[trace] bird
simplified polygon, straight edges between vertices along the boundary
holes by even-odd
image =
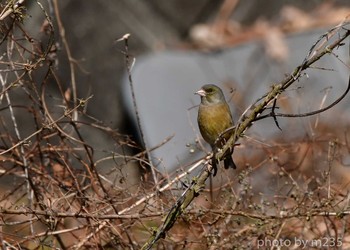
[[[233,127],[234,125],[231,112],[229,106],[226,101],[223,93],[221,89],[217,86],[213,84],[206,84],[201,87],[195,94],[199,95],[201,99],[201,102],[199,106],[197,120],[199,129],[201,134],[203,138],[211,147],[214,153],[212,160],[213,176],[215,176],[217,172],[217,161],[215,158],[215,154],[220,148],[224,146],[225,142],[229,139],[232,133],[226,133],[222,135],[222,138],[218,139],[221,134],[228,129]],[[227,169],[230,167],[234,169],[237,168],[232,158],[232,150],[228,150],[223,158],[224,162],[224,168]]]

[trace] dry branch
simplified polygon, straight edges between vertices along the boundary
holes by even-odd
[[[227,142],[220,153],[217,153],[215,157],[219,160],[225,155],[226,151],[233,147],[240,137],[244,136],[245,131],[258,119],[261,114],[273,104],[278,98],[278,96],[299,79],[302,73],[317,61],[321,59],[325,55],[332,53],[333,50],[344,45],[344,40],[350,36],[350,30],[346,28],[350,23],[344,23],[332,29],[322,36],[320,38],[312,47],[301,65],[297,66],[293,72],[279,83],[272,86],[271,91],[267,93],[253,104],[251,109],[249,109],[237,126],[233,135]],[[186,190],[178,199],[177,201],[165,218],[163,223],[144,245],[142,249],[151,249],[154,244],[160,239],[165,237],[167,231],[171,229],[178,218],[192,202],[194,198],[198,196],[205,185],[206,181],[210,175],[212,168],[207,162],[208,168],[203,168],[202,172],[197,177],[193,178],[191,185]],[[334,42],[317,51],[314,50],[318,43],[324,39],[328,40],[335,35],[340,36]],[[337,103],[342,99],[343,99],[348,92],[350,87],[350,77],[348,87]],[[270,116],[275,116],[273,112]],[[315,113],[324,111],[324,109]],[[313,116],[314,113],[308,114]]]

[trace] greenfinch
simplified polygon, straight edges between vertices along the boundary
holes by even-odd
[[[230,137],[232,133],[228,132],[224,134],[221,134],[226,130],[234,125],[230,109],[225,99],[224,95],[222,91],[218,86],[212,84],[208,84],[203,86],[199,91],[194,93],[197,94],[201,97],[201,102],[199,106],[198,115],[197,119],[200,132],[204,140],[211,146],[214,153],[214,156],[212,160],[213,172],[213,176],[215,176],[217,172],[217,162],[215,158],[215,154],[225,143]],[[225,170],[226,169],[230,168],[228,167],[237,168],[232,158],[232,150],[229,150],[223,157]],[[221,135],[221,138],[218,137]]]

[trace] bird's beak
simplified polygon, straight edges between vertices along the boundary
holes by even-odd
[[[206,94],[204,90],[202,89],[198,90],[198,91],[193,94],[195,94],[199,95],[203,97],[207,95]]]

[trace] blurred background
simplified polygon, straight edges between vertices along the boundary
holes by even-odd
[[[149,192],[159,191],[159,186],[168,182],[177,174],[185,172],[192,164],[205,156],[210,150],[200,136],[196,122],[199,97],[192,94],[205,84],[214,83],[222,87],[236,123],[248,107],[301,64],[317,40],[331,28],[348,19],[350,14],[350,2],[346,0],[311,0],[307,1],[259,0],[242,1],[236,0],[119,0],[89,1],[79,0],[29,1],[21,0],[15,9],[10,2],[2,2],[0,15],[2,36],[1,51],[3,56],[0,67],[3,81],[12,84],[2,84],[0,133],[4,164],[0,183],[5,190],[10,182],[20,186],[25,171],[16,172],[18,167],[27,164],[22,158],[28,157],[28,162],[38,169],[38,177],[32,183],[41,183],[44,191],[48,184],[54,191],[73,187],[77,180],[90,188],[77,188],[76,193],[92,189],[95,196],[89,202],[92,212],[108,204],[122,210]],[[329,163],[335,159],[336,167],[332,168],[332,183],[336,183],[337,193],[344,198],[350,179],[348,167],[350,163],[348,141],[349,117],[348,110],[350,99],[346,98],[331,110],[316,116],[301,118],[278,118],[280,130],[272,119],[261,120],[249,129],[233,154],[238,170],[220,170],[214,182],[215,202],[202,196],[197,201],[200,206],[217,207],[269,214],[299,205],[299,200],[288,201],[290,195],[302,199],[304,193],[313,190],[318,198],[326,193],[326,184]],[[339,47],[334,53],[318,62],[303,75],[293,86],[280,96],[277,104],[279,113],[298,113],[309,112],[329,105],[345,91],[349,75],[349,45]],[[167,211],[177,196],[168,196],[147,200],[152,207],[145,206],[146,212]],[[6,150],[28,136],[23,150]],[[19,199],[13,197],[1,199],[2,205],[12,207]],[[125,40],[117,41],[129,33],[128,46],[129,66],[125,59]],[[109,185],[107,190],[96,188],[94,179]],[[130,228],[138,230],[146,226],[132,222]],[[5,102],[4,95],[8,90],[13,103]],[[322,202],[313,197],[310,202],[310,208]],[[338,144],[337,153],[331,154],[331,143]],[[12,123],[15,117],[18,123],[19,138]],[[182,192],[185,185],[180,182],[173,188]],[[78,171],[77,177],[67,170],[69,166]],[[50,51],[40,54],[51,41]],[[111,198],[100,203],[101,194]],[[282,205],[270,208],[266,203]],[[40,137],[30,136],[39,130]],[[8,110],[8,106],[15,106],[15,111]],[[72,233],[70,240],[74,244],[75,237]],[[316,50],[322,47],[325,43],[316,45]],[[27,72],[23,78],[17,72]],[[48,16],[52,22],[53,32],[48,21]],[[125,235],[123,231],[112,235]],[[79,113],[74,117],[75,106]],[[239,242],[249,243],[240,237]],[[80,225],[77,219],[72,225]],[[329,43],[338,37],[332,36]],[[30,64],[34,57],[37,63]],[[138,124],[136,112],[141,120]],[[86,178],[92,181],[86,185]]]
[[[51,17],[54,28],[54,50],[51,54],[55,71],[55,81],[60,84],[46,84],[47,102],[56,118],[64,111],[59,105],[62,90],[68,102],[74,99],[88,99],[83,109],[84,115],[79,118],[83,122],[97,122],[115,131],[121,137],[112,136],[104,130],[80,128],[86,141],[94,150],[94,158],[99,159],[98,170],[114,178],[116,162],[131,184],[138,182],[140,171],[137,161],[129,161],[125,165],[125,159],[109,157],[114,153],[132,155],[148,149],[147,155],[156,169],[167,176],[175,170],[186,170],[191,163],[205,156],[209,149],[199,134],[196,119],[199,100],[193,93],[206,83],[214,83],[222,87],[236,122],[251,103],[268,91],[273,84],[281,80],[303,61],[312,45],[330,28],[345,20],[349,13],[349,1],[240,1],[236,0],[216,1],[209,0],[183,1],[129,1],[67,1],[34,3],[23,1],[22,6],[28,9],[24,17],[24,26],[38,42],[48,42],[46,14]],[[328,70],[312,70],[281,99],[280,108],[287,112],[306,112],[331,102],[344,91],[348,70],[334,57],[325,60],[318,66]],[[305,119],[286,119],[280,118],[281,132],[274,124],[271,118],[260,122],[247,133],[258,144],[277,138],[292,140],[314,132],[305,130],[311,120]],[[130,34],[128,46],[135,101],[132,96],[125,58],[125,41],[116,42],[126,34]],[[244,157],[247,151],[244,146],[233,155],[242,167],[249,161]],[[30,129],[29,122],[25,122],[25,116],[21,116],[23,130],[27,134],[35,130],[35,125]],[[45,71],[38,70],[33,73],[39,80],[44,77]],[[347,48],[341,47],[338,52],[340,56],[347,55]],[[336,108],[343,110],[349,105],[344,102]],[[139,114],[141,124],[137,125],[136,110]],[[16,94],[23,101],[23,91]],[[130,146],[125,138],[136,143]],[[5,16],[4,20],[10,23],[10,19]],[[139,126],[144,134],[142,139]],[[326,124],[326,116],[321,123]],[[344,122],[349,119],[345,115]]]
[[[349,5],[348,1],[238,1],[234,0],[218,1],[207,0],[185,1],[130,1],[93,2],[79,1],[60,1],[58,5],[67,40],[77,65],[76,70],[77,95],[80,99],[93,95],[86,108],[88,114],[123,133],[131,135],[142,144],[134,116],[135,112],[131,98],[129,82],[125,76],[126,67],[123,55],[124,42],[114,42],[125,34],[130,32],[129,47],[130,55],[136,59],[132,72],[136,96],[147,147],[152,148],[170,137],[174,136],[167,144],[153,153],[153,159],[162,172],[183,166],[190,161],[199,157],[203,152],[193,155],[198,137],[198,129],[195,121],[198,101],[192,93],[205,83],[214,83],[227,86],[224,91],[231,104],[236,120],[251,102],[263,94],[275,82],[280,80],[302,61],[310,47],[320,35],[330,27],[341,22],[349,14]],[[57,39],[58,57],[57,73],[62,83],[68,88],[71,81],[71,74],[63,46],[62,41]],[[25,24],[30,24],[33,31],[39,33],[45,17],[37,4],[29,4],[30,16]],[[108,136],[90,134],[90,139],[94,145],[102,151],[115,150],[114,141]],[[341,82],[346,78],[346,73],[341,76]],[[48,10],[53,11],[53,7],[48,6]],[[326,86],[319,86],[320,91]]]

